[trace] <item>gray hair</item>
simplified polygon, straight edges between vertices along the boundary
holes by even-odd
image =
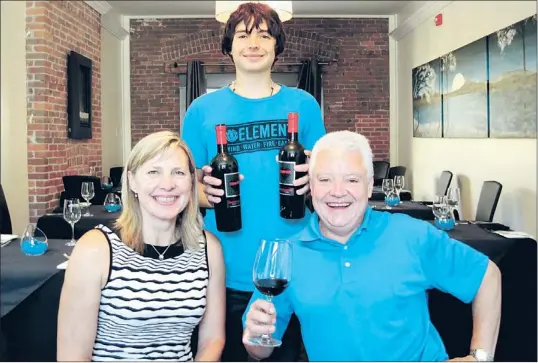
[[[361,154],[367,173],[367,177],[369,178],[373,176],[373,154],[369,142],[366,137],[361,134],[345,130],[343,131],[337,131],[326,134],[319,139],[314,146],[311,155],[309,165],[309,172],[311,175],[317,160],[317,156],[320,151],[330,149],[328,150],[333,150],[357,152]]]

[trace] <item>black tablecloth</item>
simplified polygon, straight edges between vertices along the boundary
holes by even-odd
[[[450,236],[465,243],[487,255],[491,260],[497,264],[502,274],[502,314],[495,361],[537,361],[537,245],[534,239],[509,239],[498,235],[480,226],[471,224],[456,225],[454,229],[447,232]],[[446,346],[451,358],[469,354],[469,345],[472,333],[472,305],[463,303],[452,296],[436,290],[431,290],[429,297],[429,303],[431,319],[438,330]]]
[[[1,248],[1,279],[1,315],[2,317],[8,313],[17,305],[26,298],[57,272],[56,266],[65,261],[64,253],[69,255],[74,247],[65,246],[66,240],[48,240],[49,247],[46,253],[41,256],[28,256],[22,253],[20,247],[20,239],[16,239],[6,246]]]
[[[467,224],[456,226],[449,234],[489,256],[499,267],[502,273],[503,284],[502,291],[502,317],[496,356],[496,361],[537,361],[537,310],[537,282],[536,278],[537,260],[536,240],[528,239],[508,239],[485,230],[478,225]],[[56,361],[56,344],[57,316],[60,292],[65,272],[61,271],[50,278],[33,293],[2,318],[2,330],[5,334],[8,346],[8,354],[4,356],[4,360],[21,361]],[[451,358],[468,355],[472,330],[472,317],[471,304],[465,304],[453,297],[433,289],[429,294],[429,303],[431,318],[434,324],[439,331]]]
[[[14,240],[7,246],[1,248],[1,311],[0,338],[2,342],[2,349],[0,355],[1,361],[40,361],[44,359],[55,362],[57,318],[60,294],[63,281],[64,271],[55,267],[66,260],[62,253],[70,254],[73,247],[65,246],[66,240],[49,240],[49,249],[43,256],[25,256],[20,249],[20,240]]]
[[[114,212],[116,213],[107,212],[102,205],[92,205],[89,209],[93,216],[89,217],[82,216],[80,220],[75,225],[75,238],[78,239],[85,233],[96,226],[100,224],[111,226],[120,215],[122,212]],[[63,217],[63,213],[51,213],[40,217],[37,223],[37,227],[43,231],[48,238],[67,239],[71,239],[71,225],[65,221]],[[85,208],[83,214],[86,210]]]
[[[373,208],[378,211],[383,211],[393,213],[401,213],[406,214],[414,218],[429,221],[433,221],[435,218],[431,207],[417,202],[409,201],[403,201],[398,205],[389,209],[386,204],[382,201],[374,201],[370,200],[369,205]]]
[[[372,197],[369,199],[372,201],[384,201],[385,197],[385,193],[382,191],[381,187],[375,187],[373,188]],[[400,197],[401,201],[410,201],[412,200],[412,196],[410,191],[408,190],[402,190],[400,194]]]

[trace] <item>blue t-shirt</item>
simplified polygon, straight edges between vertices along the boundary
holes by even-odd
[[[453,239],[427,222],[414,219],[406,215],[375,211],[368,207],[363,222],[345,245],[329,239],[320,234],[318,214],[313,214],[307,227],[292,238],[292,265],[291,282],[282,294],[273,298],[277,319],[275,337],[281,338],[294,311],[300,320],[305,347],[310,361],[442,361],[448,359],[446,350],[438,332],[429,317],[427,290],[435,288],[452,295],[466,303],[472,302],[480,286],[489,262],[488,257],[465,244]],[[264,297],[256,290],[243,317],[244,322],[251,303]]]
[[[193,153],[197,169],[207,165],[217,153],[215,125],[223,123],[227,125],[228,150],[238,161],[239,171],[245,178],[240,185],[242,224],[242,230],[235,232],[217,232],[214,210],[209,208],[205,217],[205,227],[219,238],[222,244],[226,270],[226,286],[234,289],[253,292],[252,269],[256,253],[261,239],[282,238],[299,232],[307,224],[310,214],[307,208],[305,218],[298,220],[287,220],[280,217],[279,184],[279,167],[275,158],[281,146],[287,143],[287,117],[289,112],[299,112],[299,141],[307,150],[311,150],[316,141],[325,134],[325,130],[319,105],[313,96],[303,90],[283,86],[274,96],[258,99],[249,99],[238,95],[226,87],[198,98],[190,105],[186,113],[181,135]]]

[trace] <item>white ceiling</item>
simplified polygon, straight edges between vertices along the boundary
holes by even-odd
[[[293,9],[295,17],[334,16],[348,16],[346,17],[371,15],[376,16],[383,16],[396,14],[412,1],[293,1]],[[117,12],[124,15],[146,17],[150,16],[161,17],[193,17],[197,16],[204,17],[210,17],[214,16],[215,6],[215,1],[181,1],[110,1],[108,2],[113,8]]]

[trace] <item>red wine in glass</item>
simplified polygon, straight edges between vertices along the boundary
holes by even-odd
[[[279,295],[286,289],[289,284],[291,276],[291,264],[292,257],[291,244],[289,240],[279,239],[262,240],[258,249],[253,268],[253,282],[257,289],[266,297],[267,301],[271,302],[273,297]],[[253,344],[266,347],[278,347],[283,343],[279,340],[274,338],[269,334],[265,334],[258,337],[252,337],[249,341]]]

